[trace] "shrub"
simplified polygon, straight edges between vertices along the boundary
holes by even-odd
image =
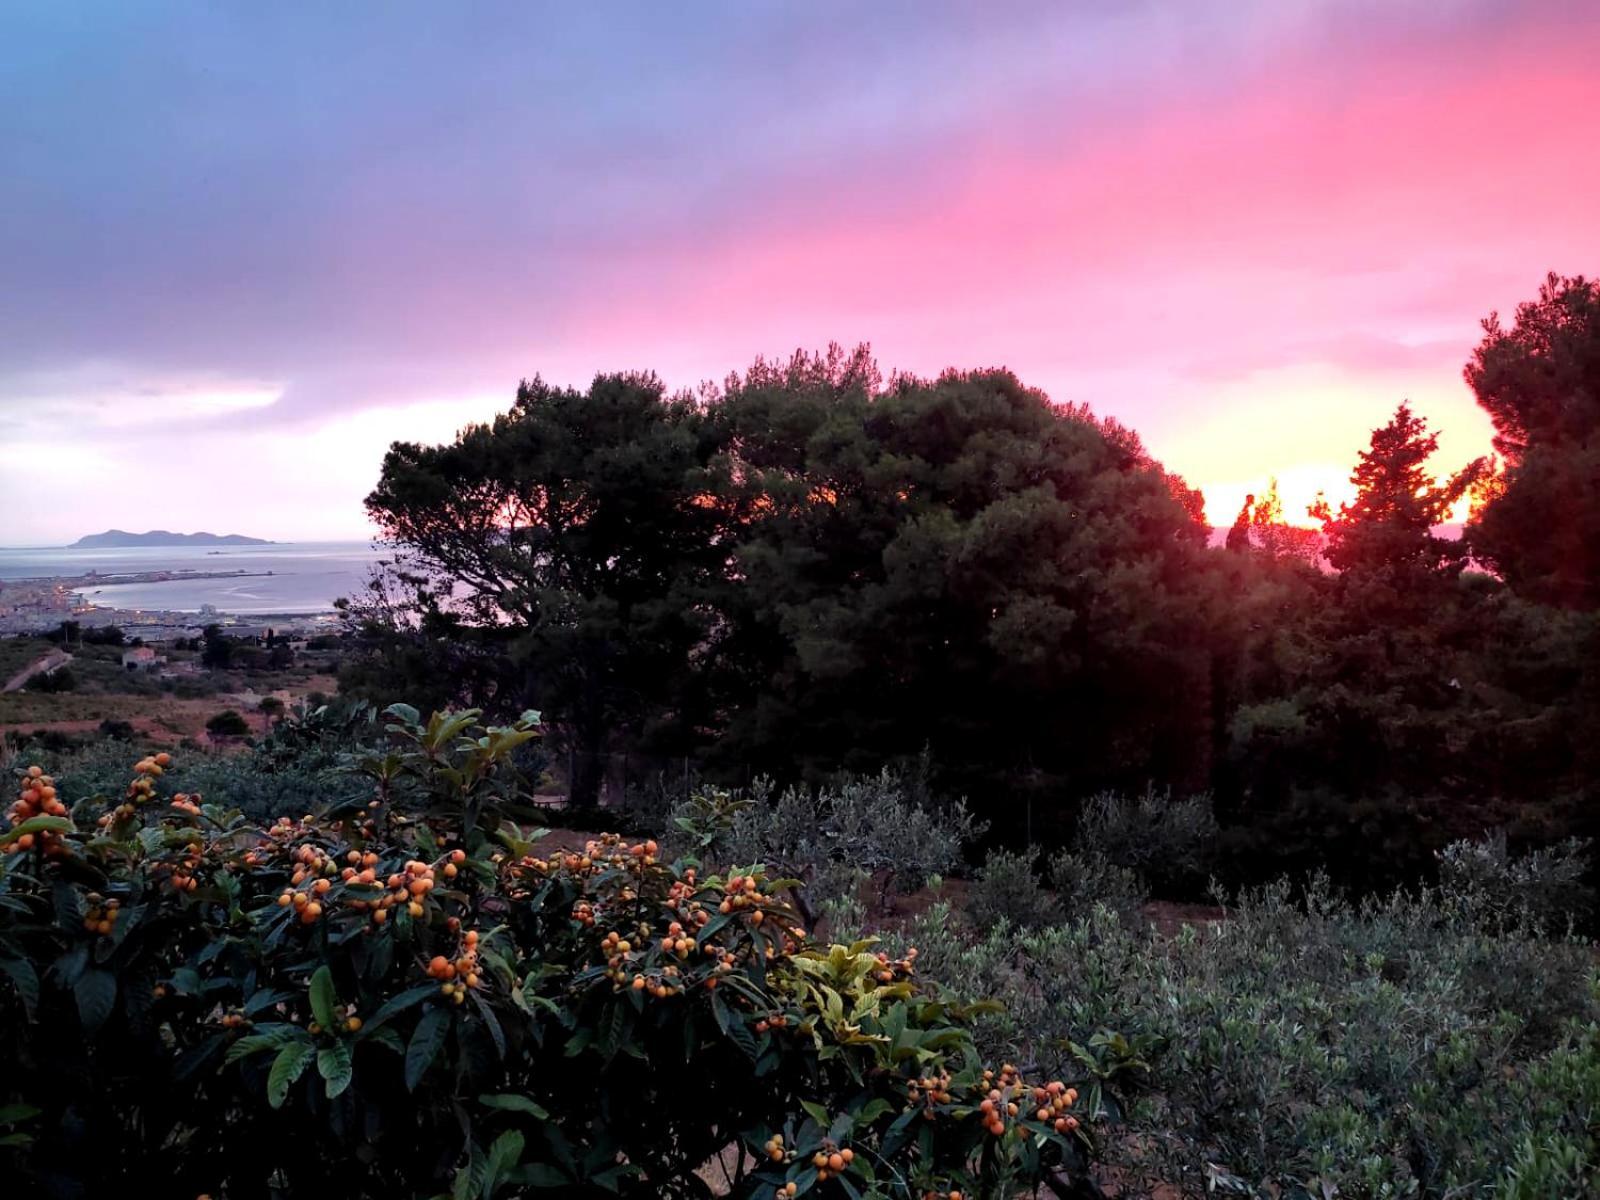
[[[1104,792],[1088,800],[1078,820],[1076,849],[1096,855],[1113,865],[1135,872],[1153,894],[1173,898],[1194,898],[1203,892],[1216,862],[1218,826],[1209,794],[1175,801],[1169,794],[1150,789],[1135,799]]]
[[[1049,869],[1051,883],[1062,911],[1069,920],[1088,916],[1096,907],[1103,905],[1124,921],[1136,924],[1142,920],[1142,908],[1146,898],[1146,890],[1137,872],[1112,862],[1095,850],[1062,852],[1051,859]]]
[[[206,730],[214,736],[247,736],[250,732],[250,726],[236,710],[226,708],[206,721]]]
[[[922,950],[918,967],[927,977],[979,988],[1003,1001],[1006,1011],[978,1020],[974,1032],[983,1053],[1035,1064],[1080,1088],[1087,1113],[1108,1119],[1100,1148],[1124,1194],[1149,1194],[1162,1184],[1181,1194],[1415,1196],[1422,1197],[1592,1195],[1600,1185],[1599,980],[1589,944],[1469,925],[1437,893],[1401,893],[1353,905],[1315,878],[1298,889],[1282,883],[1236,897],[1228,918],[1203,932],[1189,927],[1173,939],[1130,927],[1107,908],[1017,937],[982,928],[969,937],[938,914],[906,931]]]
[[[66,805],[49,777],[30,767],[0,843],[0,1026],[9,1062],[0,1080],[1,1168],[23,1194],[495,1196],[529,1193],[707,1196],[696,1168],[720,1162],[733,1195],[920,1196],[926,1192],[1012,1193],[1084,1158],[1072,1091],[1058,1082],[1038,1091],[1011,1067],[984,1071],[974,1053],[968,1010],[916,982],[913,954],[896,959],[865,944],[819,946],[808,941],[779,885],[759,870],[703,877],[692,864],[659,862],[657,845],[603,835],[579,851],[539,852],[537,833],[514,820],[521,800],[506,761],[537,732],[530,721],[485,730],[472,712],[423,721],[397,706],[388,725],[396,747],[371,766],[372,791],[360,802],[261,828],[216,802],[172,789],[177,771],[165,753],[141,760],[132,783],[114,799]],[[385,781],[410,777],[419,803],[407,813],[385,800]]]
[[[1590,842],[1577,838],[1515,858],[1509,853],[1505,833],[1499,830],[1482,842],[1461,841],[1450,844],[1439,855],[1439,885],[1443,899],[1467,920],[1482,927],[1497,930],[1530,929],[1534,931],[1555,932],[1585,925],[1593,906],[1593,891],[1585,885]]]
[[[858,895],[860,882],[854,872],[863,872],[876,884],[876,908],[886,910],[892,895],[910,893],[961,865],[963,848],[984,830],[961,801],[944,806],[912,795],[905,777],[887,770],[876,776],[848,777],[813,794],[792,787],[775,798],[764,781],[744,795],[714,790],[698,792],[674,812],[674,824],[695,852],[723,865],[762,863],[800,879],[805,886],[798,897],[803,911],[816,916],[822,904]]]
[[[1033,867],[1039,852],[1031,847],[1025,852],[1019,853],[1002,849],[991,850],[973,878],[968,896],[969,913],[978,927],[984,929],[1004,923],[1011,928],[1028,930],[1060,920],[1061,910],[1055,898],[1042,887]]]
[[[74,691],[78,682],[76,676],[70,667],[62,666],[51,671],[41,672],[30,677],[25,686],[28,691],[47,694],[56,694]]]

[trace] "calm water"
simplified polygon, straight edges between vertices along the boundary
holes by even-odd
[[[359,592],[374,565],[386,555],[364,542],[330,542],[238,547],[145,547],[92,550],[42,549],[0,549],[0,579],[87,573],[111,574],[169,569],[263,572],[246,578],[181,581],[87,587],[82,590],[91,603],[110,607],[194,611],[208,603],[224,613],[313,613],[330,610],[335,599]]]

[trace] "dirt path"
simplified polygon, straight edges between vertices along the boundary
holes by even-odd
[[[71,655],[59,650],[54,650],[25,667],[0,686],[0,693],[17,691],[24,687],[29,680],[40,674],[47,673],[66,665],[72,661]]]

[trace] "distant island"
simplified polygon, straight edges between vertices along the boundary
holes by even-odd
[[[67,549],[95,549],[149,546],[257,546],[275,544],[267,540],[235,534],[218,535],[207,532],[199,532],[187,534],[158,530],[136,533],[113,529],[102,533],[84,536]]]

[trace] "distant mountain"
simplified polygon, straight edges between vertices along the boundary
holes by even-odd
[[[68,549],[97,549],[148,546],[245,546],[272,545],[270,541],[236,534],[220,535],[204,532],[186,534],[160,530],[136,533],[113,529],[103,533],[83,536]]]

